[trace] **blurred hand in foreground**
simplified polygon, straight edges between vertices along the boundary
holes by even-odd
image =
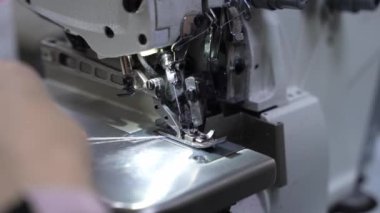
[[[85,133],[76,122],[60,110],[58,106],[51,100],[38,75],[30,67],[14,62],[0,61],[0,167],[0,212],[2,207],[26,191],[35,188],[61,187],[78,189],[92,193],[94,192],[91,179],[89,150],[87,146]]]

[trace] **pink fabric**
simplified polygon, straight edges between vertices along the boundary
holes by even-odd
[[[27,199],[32,208],[34,212],[39,213],[108,213],[110,212],[100,201],[97,196],[87,192],[78,190],[56,189],[49,188],[51,189],[33,189],[27,193]]]

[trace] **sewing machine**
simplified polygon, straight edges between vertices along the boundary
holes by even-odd
[[[288,43],[283,35],[281,23],[273,10],[284,9],[291,13],[304,8],[308,0],[210,0],[206,1],[152,0],[133,0],[115,1],[93,0],[59,1],[45,0],[21,0],[21,2],[41,16],[63,28],[66,38],[48,38],[42,41],[41,48],[48,88],[59,104],[82,123],[91,138],[120,138],[113,140],[92,142],[94,161],[94,175],[97,187],[105,202],[117,210],[123,212],[215,212],[228,209],[234,212],[253,212],[243,204],[253,203],[251,195],[259,194],[266,212],[325,212],[329,204],[328,182],[328,140],[325,117],[318,98],[288,80],[291,70]],[[332,11],[355,11],[375,9],[379,1],[348,1],[331,0],[321,6]],[[132,139],[123,141],[121,137]]]

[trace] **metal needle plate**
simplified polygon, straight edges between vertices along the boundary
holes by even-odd
[[[220,143],[209,149],[196,149],[177,143],[170,139],[157,138],[138,142],[132,142],[124,141],[108,143],[98,143],[92,145],[93,161],[93,175],[96,186],[103,200],[119,212],[206,212],[214,212],[225,208],[250,195],[270,187],[275,182],[275,163],[273,159],[256,152],[228,142]],[[107,123],[110,119],[118,117],[128,125],[128,116],[134,116],[130,113],[126,113],[120,108],[98,99],[68,90],[51,82],[48,86],[52,95],[62,107],[66,111],[79,121],[86,129],[89,137],[125,137],[126,132],[117,129]],[[147,132],[141,131],[130,136],[150,136]]]

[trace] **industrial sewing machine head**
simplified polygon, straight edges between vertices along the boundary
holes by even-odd
[[[120,58],[121,63],[123,90],[119,93],[120,98],[134,95],[136,90],[141,91],[153,98],[154,102],[153,106],[161,118],[157,123],[162,134],[176,137],[179,141],[191,146],[199,148],[205,148],[210,147],[222,141],[214,138],[214,130],[204,132],[207,118],[221,113],[227,106],[247,104],[249,97],[249,73],[260,65],[252,64],[253,53],[252,49],[254,37],[248,35],[250,30],[251,12],[253,8],[279,9],[284,8],[303,8],[307,0],[236,0],[226,1],[222,0],[196,1],[152,1],[134,0],[114,1],[92,0],[71,1],[69,5],[67,1],[32,0],[26,2],[29,7],[45,18],[63,27],[74,49],[81,51],[94,51],[98,58]],[[264,99],[272,99],[275,94],[269,93]],[[271,106],[267,105],[254,109],[259,111]]]
[[[282,21],[271,10],[286,8],[303,8],[308,0],[71,0],[19,0],[39,15],[63,28],[67,39],[47,39],[42,42],[42,58],[48,79],[54,79],[50,89],[60,104],[82,122],[90,136],[156,136],[144,142],[126,141],[92,144],[95,182],[101,195],[111,206],[124,212],[213,212],[227,208],[246,197],[272,187],[276,188],[270,196],[270,207],[276,212],[291,211],[322,212],[327,198],[328,151],[323,115],[318,99],[301,89],[288,86],[286,76],[290,74],[288,65],[291,40],[298,36],[288,32],[285,42],[281,24],[287,23],[288,31],[295,30],[313,38],[300,36],[301,51],[296,54],[319,52],[314,50],[318,45],[303,45],[302,41],[322,43],[323,39],[314,39],[314,31],[323,25],[317,12],[307,15],[301,14],[291,21],[304,18],[308,21],[291,23],[287,20]],[[330,11],[353,11],[374,9],[379,5],[379,0],[325,0],[321,5]],[[143,114],[136,110],[127,112],[125,104],[144,103],[137,106],[155,112],[155,132],[138,129],[128,130],[131,117],[139,117],[140,121]],[[149,97],[153,104],[137,101],[135,97]],[[312,190],[316,199],[305,199]],[[314,1],[309,12],[315,9],[318,1]],[[304,25],[305,29],[298,28],[297,24]],[[147,119],[150,126],[154,119]]]

